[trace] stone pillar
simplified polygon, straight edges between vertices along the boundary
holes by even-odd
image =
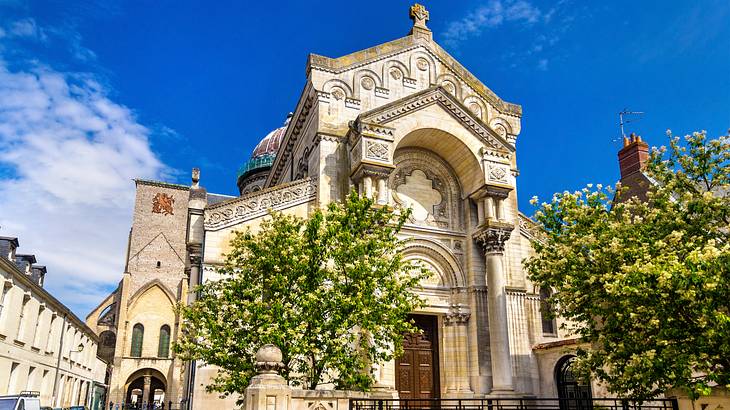
[[[368,198],[372,198],[373,193],[372,184],[372,177],[370,176],[365,176],[363,179],[363,185],[364,191],[362,195]]]
[[[144,385],[143,390],[142,403],[143,405],[147,405],[149,403],[150,399],[151,377],[152,376],[144,376]]]
[[[495,212],[494,199],[489,196],[484,199],[485,217],[487,221],[495,219]]]
[[[378,194],[377,203],[380,205],[387,205],[389,202],[389,195],[387,184],[387,178],[382,177],[377,180],[377,188]]]
[[[504,246],[510,235],[513,228],[512,224],[500,223],[492,223],[483,227],[476,233],[475,238],[481,243],[485,250],[488,294],[488,307],[490,342],[490,350],[493,382],[491,394],[496,396],[514,394],[514,388],[510,350],[508,325],[507,304],[505,288],[506,278],[503,263]]]
[[[474,394],[469,385],[467,351],[468,347],[467,340],[468,336],[467,331],[467,324],[471,313],[466,311],[464,305],[452,305],[449,312],[444,319],[444,337],[446,345],[444,362],[449,364],[450,368],[447,371],[447,396],[455,398],[466,397],[470,397]]]
[[[255,368],[258,374],[252,378],[250,384],[246,389],[244,395],[244,410],[288,410],[291,406],[291,390],[286,381],[278,372],[284,366],[282,362],[282,354],[279,348],[271,344],[267,344],[259,349],[256,355],[256,359]]]

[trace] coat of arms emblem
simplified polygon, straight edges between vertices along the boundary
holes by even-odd
[[[164,215],[173,215],[173,210],[174,198],[170,195],[163,193],[158,193],[153,197],[153,202],[152,213],[160,213]]]

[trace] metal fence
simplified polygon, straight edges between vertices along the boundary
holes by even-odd
[[[501,398],[497,399],[350,399],[350,410],[430,410],[434,409],[443,410],[678,410],[678,402],[674,398],[639,401],[616,398],[572,398],[568,399],[548,398]]]
[[[171,401],[165,402],[136,403],[118,403],[110,402],[108,406],[107,410],[185,410],[189,408],[185,401],[175,403]]]

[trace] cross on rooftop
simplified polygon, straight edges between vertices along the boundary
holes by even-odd
[[[427,9],[422,4],[416,3],[410,7],[409,14],[410,19],[412,19],[414,23],[414,27],[426,28],[426,22],[429,21],[429,13]]]

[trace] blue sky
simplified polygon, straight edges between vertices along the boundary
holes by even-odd
[[[48,288],[82,317],[120,280],[132,206],[134,177],[155,178],[188,184],[190,168],[200,166],[203,185],[213,192],[236,194],[235,173],[261,137],[282,124],[288,111],[292,111],[303,86],[306,57],[309,52],[335,57],[404,36],[411,25],[407,12],[410,2],[389,0],[354,3],[338,1],[277,2],[99,1],[0,1],[0,235],[19,236],[23,253],[35,253],[40,263],[48,265]],[[666,128],[679,135],[703,129],[715,137],[730,128],[730,4],[727,0],[675,1],[600,1],[472,0],[423,2],[429,8],[434,39],[503,99],[523,105],[523,128],[518,140],[518,191],[521,209],[531,215],[530,197],[549,198],[553,192],[576,189],[590,182],[610,184],[617,180],[618,112],[624,108],[646,112],[642,119],[628,126],[652,145],[664,144]]]

